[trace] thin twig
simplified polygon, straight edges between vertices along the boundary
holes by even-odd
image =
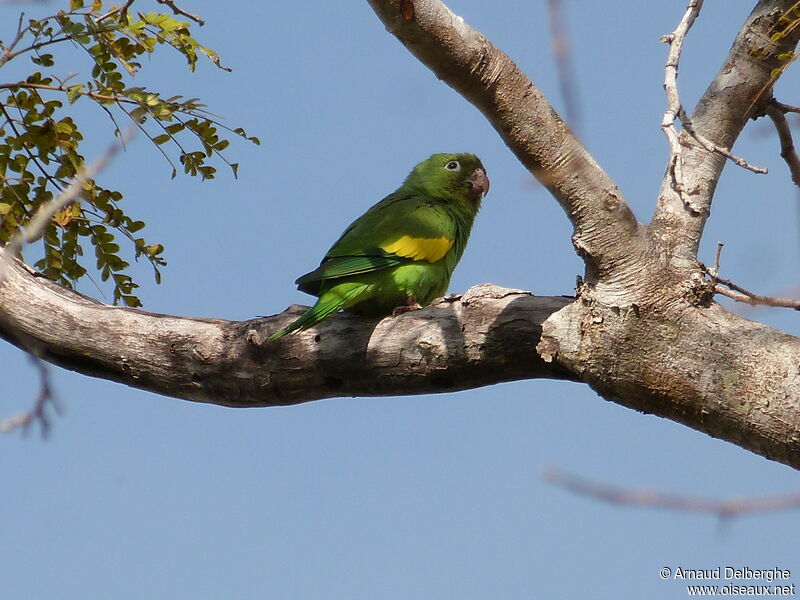
[[[787,111],[783,108],[788,105],[782,105],[773,99],[767,106],[766,111],[767,116],[771,119],[777,131],[781,149],[780,155],[784,160],[789,168],[793,182],[796,186],[800,186],[800,159],[796,153],[791,132],[785,114]]]
[[[660,40],[669,44],[670,48],[665,68],[664,87],[668,102],[668,107],[663,116],[661,126],[667,138],[670,149],[669,170],[672,181],[671,185],[686,206],[695,212],[699,212],[690,199],[683,180],[683,159],[680,139],[675,127],[676,119],[680,120],[684,131],[704,149],[722,155],[739,166],[756,173],[768,173],[766,168],[751,165],[743,159],[735,155],[728,149],[710,140],[695,130],[682,105],[677,86],[678,68],[683,44],[686,36],[700,12],[704,0],[691,0],[682,19],[673,33],[663,36]]]
[[[699,263],[701,268],[706,274],[710,276],[714,285],[714,292],[730,298],[736,301],[748,304],[752,306],[760,306],[760,305],[777,307],[790,308],[800,311],[800,300],[762,296],[749,291],[729,280],[719,277],[720,259],[721,253],[724,246],[723,242],[718,242],[716,252],[714,264],[711,268],[706,267],[703,263]]]
[[[760,174],[764,174],[768,173],[768,169],[750,164],[742,158],[735,155],[728,149],[715,143],[697,132],[694,128],[688,116],[681,106],[679,114],[684,130],[707,151],[717,153],[725,157],[741,167],[752,172]]]
[[[198,16],[188,12],[183,9],[175,5],[175,0],[157,0],[158,3],[166,5],[171,8],[174,14],[181,15],[186,17],[197,23],[201,26],[205,25],[204,24],[204,20]]]
[[[714,288],[715,293],[721,294],[738,302],[745,303],[752,306],[767,306],[789,308],[800,311],[800,300],[770,297],[759,295],[744,289],[730,281],[722,278],[717,278],[718,283]],[[727,286],[729,289],[721,286]]]
[[[683,161],[681,147],[675,125],[675,121],[682,109],[680,98],[677,87],[678,68],[684,40],[700,11],[704,0],[691,0],[682,19],[673,33],[662,37],[660,40],[670,45],[665,68],[664,88],[667,98],[668,106],[662,119],[661,127],[665,134],[670,148],[669,170],[672,178],[672,187],[681,198],[685,205],[691,207],[691,203],[686,193],[683,180]]]
[[[800,107],[797,107],[783,103],[778,101],[773,98],[770,104],[774,104],[778,108],[784,113],[800,113]]]
[[[645,489],[628,489],[592,481],[550,467],[542,472],[542,479],[577,494],[601,500],[612,504],[656,508],[677,511],[711,514],[721,518],[728,518],[752,514],[800,508],[800,493],[753,498],[731,499],[719,499],[685,496]]]
[[[720,266],[721,253],[724,247],[724,242],[718,242],[716,250],[712,276],[716,282]]]
[[[579,130],[581,118],[578,98],[577,87],[574,82],[574,70],[571,59],[569,39],[564,22],[561,0],[547,0],[551,39],[552,52],[556,63],[560,89],[565,108],[566,120],[575,131]]]
[[[96,23],[100,23],[107,18],[115,14],[120,14],[118,15],[123,16],[127,14],[129,8],[134,1],[135,0],[126,0],[121,6],[115,7],[110,10],[96,19]]]
[[[23,37],[28,28],[23,28],[24,13],[21,13],[18,22],[17,32],[15,37],[8,46],[2,45],[3,54],[0,58],[0,67],[13,58],[14,56],[13,50]]]
[[[0,421],[0,434],[6,433],[22,428],[26,433],[34,423],[38,423],[42,438],[47,438],[52,428],[50,418],[47,412],[48,405],[52,406],[56,413],[60,413],[61,409],[53,393],[50,378],[49,368],[47,364],[34,354],[28,354],[39,372],[40,384],[39,393],[33,407],[29,410]]]

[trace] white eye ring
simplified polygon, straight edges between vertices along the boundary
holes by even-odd
[[[460,163],[457,161],[453,160],[448,162],[445,166],[446,169],[452,171],[459,171],[461,167]]]

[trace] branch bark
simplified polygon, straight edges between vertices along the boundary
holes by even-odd
[[[545,363],[534,351],[544,319],[571,301],[565,297],[536,297],[526,292],[485,285],[473,288],[462,296],[445,299],[426,309],[379,321],[343,314],[311,330],[270,343],[268,335],[297,317],[302,307],[296,306],[279,315],[242,322],[173,316],[105,305],[52,283],[13,258],[0,289],[0,337],[25,348],[34,343],[39,356],[64,368],[168,396],[234,407],[256,407],[286,405],[332,397],[435,393],[460,390],[519,379],[543,377],[575,380],[574,376],[558,365]]]

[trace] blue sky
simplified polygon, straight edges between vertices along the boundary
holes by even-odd
[[[611,506],[570,494],[541,481],[540,470],[550,465],[617,485],[727,498],[795,491],[797,472],[682,426],[609,403],[579,384],[534,380],[436,396],[333,399],[285,408],[239,410],[188,403],[53,369],[53,379],[64,410],[49,441],[14,434],[0,438],[0,568],[5,598],[462,598],[677,598],[687,594],[681,582],[660,580],[659,568],[780,567],[800,578],[798,512],[741,518],[722,527],[713,518]],[[128,211],[148,222],[147,236],[167,246],[163,285],[154,285],[146,264],[138,267],[146,310],[240,320],[281,311],[290,304],[310,302],[291,282],[312,268],[350,220],[395,188],[415,163],[436,151],[469,151],[481,156],[493,185],[451,286],[452,293],[486,281],[547,295],[570,294],[583,269],[570,244],[571,225],[553,199],[534,183],[478,112],[421,66],[384,28],[365,2],[248,3],[245,8],[198,0],[188,6],[208,22],[197,35],[234,70],[226,74],[205,63],[190,75],[178,60],[157,58],[142,71],[140,85],[205,100],[211,110],[263,140],[259,148],[234,141],[227,154],[240,165],[238,181],[221,171],[215,181],[170,180],[170,166],[140,137],[102,176],[125,193]],[[666,104],[661,86],[667,47],[657,38],[675,28],[686,2],[565,2],[582,113],[579,135],[597,160],[613,176],[641,221],[650,219],[668,151],[659,124]],[[750,123],[734,150],[771,173],[761,177],[729,165],[722,176],[700,258],[712,263],[716,241],[725,241],[721,274],[755,290],[774,295],[798,283],[798,201],[768,122]],[[544,2],[453,0],[448,5],[515,58],[561,111]],[[686,105],[692,106],[718,68],[753,1],[708,2],[686,44],[678,82]],[[0,410],[5,415],[25,407],[36,393],[36,375],[25,356],[5,343],[0,350],[7,372]],[[796,314],[778,309],[747,314],[794,334],[800,333]],[[86,123],[98,152],[107,143],[102,116],[92,113]],[[796,105],[798,77],[792,70],[778,88],[777,98]],[[2,4],[0,12],[7,37],[20,5]],[[50,13],[61,5],[28,6],[30,14]],[[81,291],[103,299],[91,283]]]

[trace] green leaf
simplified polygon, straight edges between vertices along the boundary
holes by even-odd
[[[29,19],[18,46],[41,71],[22,72],[20,85],[6,84],[8,98],[0,99],[16,125],[0,124],[0,174],[5,177],[0,188],[0,241],[7,241],[28,224],[39,207],[62,191],[85,164],[82,128],[100,131],[101,122],[73,119],[69,108],[82,97],[88,109],[109,117],[109,134],[120,135],[119,128],[129,118],[138,123],[170,163],[172,177],[178,176],[175,165],[179,161],[186,173],[208,180],[216,176],[218,159],[229,165],[235,178],[240,164],[228,161],[221,153],[230,151],[229,137],[238,136],[258,144],[258,138],[249,138],[242,128],[232,129],[219,124],[200,99],[132,85],[145,55],[167,48],[181,53],[192,71],[201,55],[223,70],[218,54],[193,38],[193,25],[172,14],[148,13],[137,17],[126,8],[98,21],[98,15],[120,6],[120,2],[70,0],[69,9],[40,20]],[[45,275],[68,287],[88,274],[82,243],[92,244],[96,273],[113,288],[113,302],[132,306],[142,305],[133,291],[139,286],[130,277],[127,251],[151,264],[156,282],[161,282],[161,267],[165,265],[164,245],[136,237],[145,227],[145,222],[132,217],[122,195],[93,181],[84,186],[80,200],[60,211],[45,231],[39,246],[40,258],[30,258]],[[69,57],[68,69],[75,72],[62,82],[47,72],[64,56]],[[53,90],[25,90],[22,84],[52,86]],[[86,51],[75,54],[72,50],[76,45]],[[124,241],[129,239],[131,246],[126,249]]]

